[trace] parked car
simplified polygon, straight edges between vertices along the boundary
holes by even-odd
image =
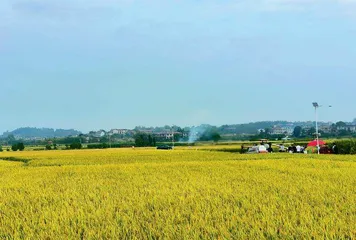
[[[157,149],[160,150],[171,150],[172,148],[172,146],[166,145],[160,145],[162,146],[158,146]]]

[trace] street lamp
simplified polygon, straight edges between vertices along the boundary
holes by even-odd
[[[316,102],[314,102],[312,103],[314,108],[315,108],[315,116],[316,132],[317,148],[318,154],[320,154],[319,140],[318,125],[318,120],[317,109],[320,107],[318,103]]]
[[[315,116],[316,132],[317,148],[318,154],[320,154],[319,138],[318,125],[318,120],[317,109],[321,107],[323,107],[316,102],[314,102],[312,103],[314,108],[315,108]],[[332,106],[330,105],[327,107],[331,108]]]

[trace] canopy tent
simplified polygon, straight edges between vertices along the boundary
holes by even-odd
[[[325,143],[324,141],[320,139],[317,141],[318,140],[314,140],[308,143],[308,147],[316,147],[318,144],[319,141],[319,146],[326,145],[326,141]]]

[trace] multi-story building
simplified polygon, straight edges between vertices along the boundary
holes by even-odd
[[[131,131],[127,129],[113,129],[109,131],[109,134],[112,135],[117,134],[121,135],[125,135]]]
[[[179,136],[181,139],[181,137],[185,137],[189,136],[187,135],[188,133],[177,132],[167,131],[166,132],[162,132],[154,133],[153,135],[157,138],[161,139],[165,139],[168,140],[173,138],[173,134],[175,136]]]
[[[293,128],[291,127],[275,126],[271,129],[271,134],[274,135],[291,135],[293,132]]]
[[[346,125],[344,126],[338,126],[337,129],[339,131],[344,130],[349,131],[353,133],[356,133],[356,125]]]
[[[332,130],[330,125],[322,125],[320,126],[319,127],[319,131],[321,131],[325,133],[331,133],[331,129]]]

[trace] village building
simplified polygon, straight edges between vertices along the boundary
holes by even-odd
[[[108,132],[110,135],[118,134],[119,135],[125,135],[129,133],[131,131],[127,129],[113,129]]]
[[[355,125],[351,124],[352,125],[338,126],[337,129],[339,131],[345,130],[348,131],[352,133],[356,133],[356,123]]]
[[[294,128],[290,127],[274,126],[271,130],[271,135],[289,135],[293,134],[293,129]]]

